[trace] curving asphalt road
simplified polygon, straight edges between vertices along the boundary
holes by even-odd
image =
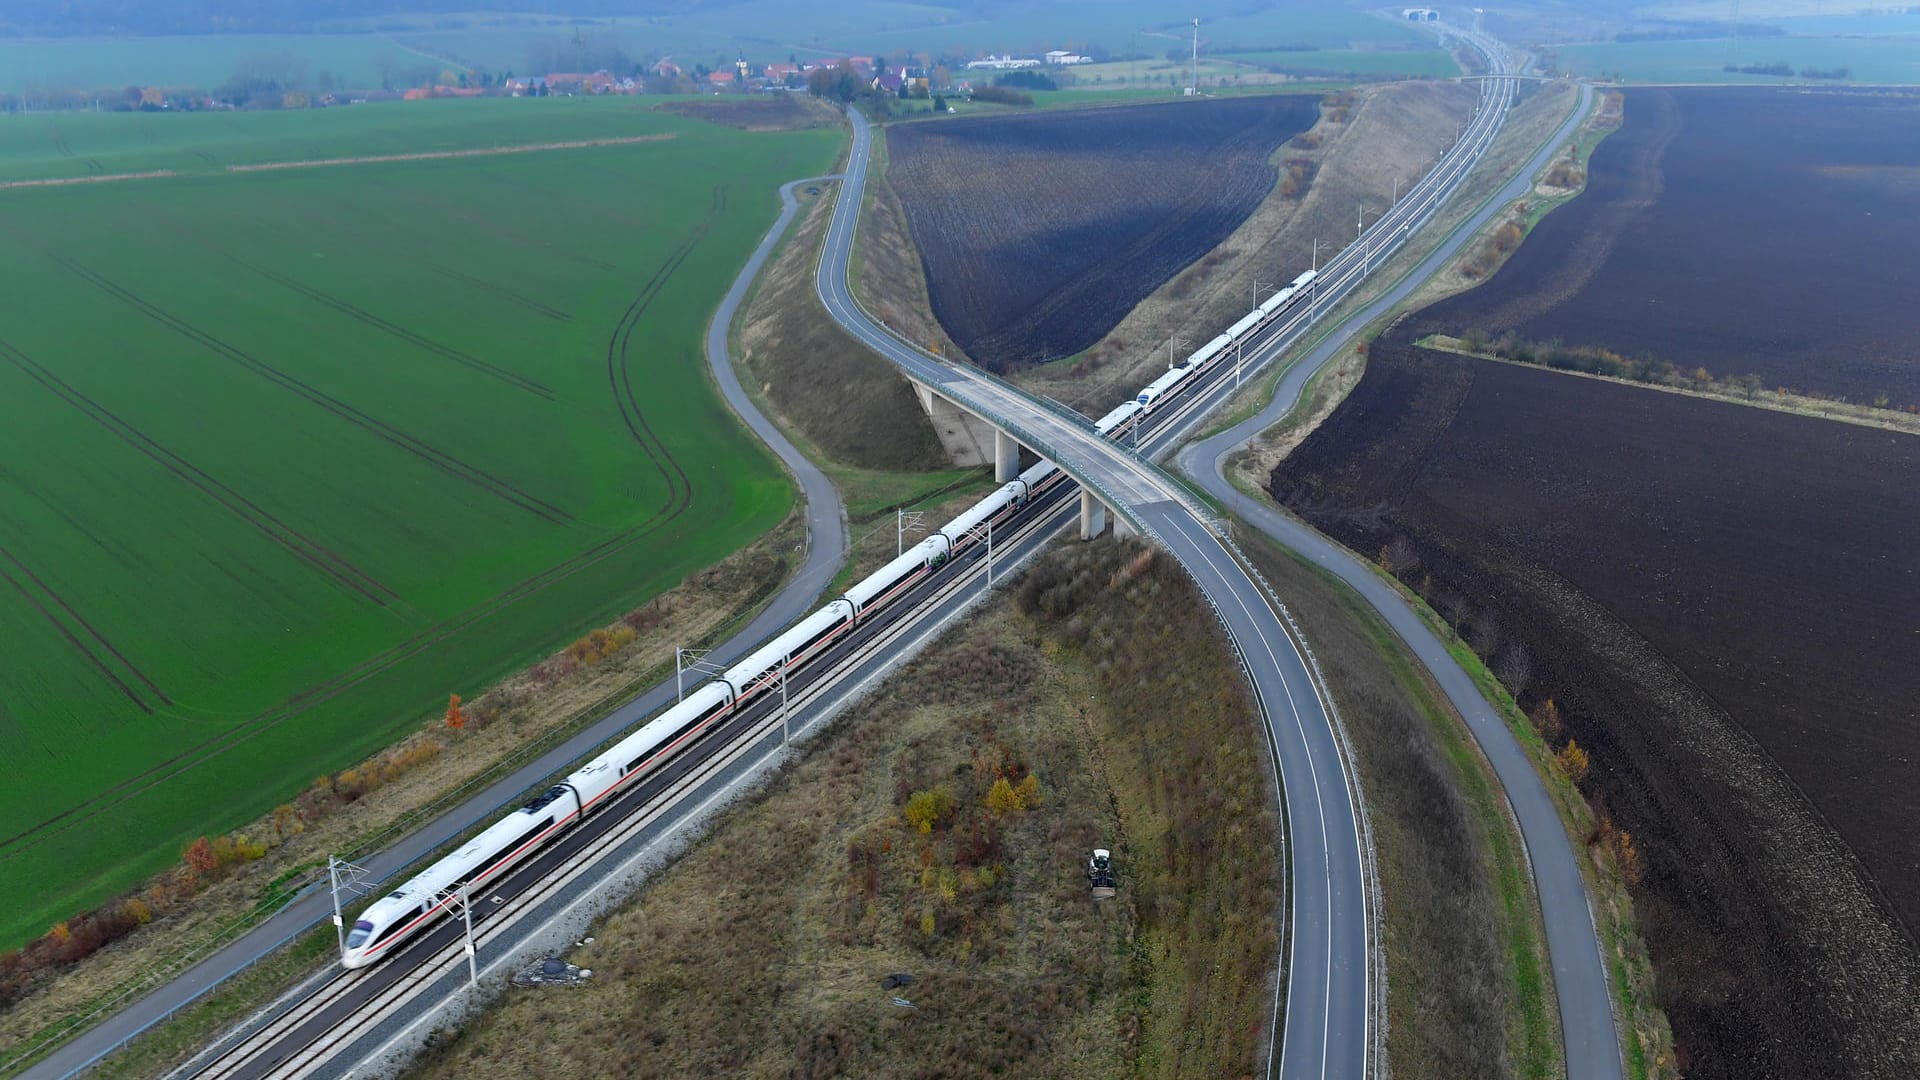
[[[752,283],[799,209],[792,192],[800,185],[828,181],[831,177],[795,181],[780,188],[782,211],[734,281],[712,320],[706,339],[707,361],[724,397],[746,424],[768,444],[801,486],[805,498],[809,538],[805,558],[792,579],[749,624],[708,655],[715,664],[731,664],[772,635],[811,612],[841,567],[847,545],[846,522],[838,493],[820,470],[793,446],[747,397],[732,369],[727,344],[729,328]],[[32,1080],[61,1080],[90,1065],[287,942],[331,917],[331,898],[323,887],[309,890],[258,927],[222,947],[21,1073]],[[392,878],[523,794],[670,703],[677,693],[671,678],[655,686],[560,745],[514,771],[385,850],[361,860],[374,884]]]
[[[1224,477],[1225,460],[1233,451],[1292,411],[1312,376],[1365,327],[1402,301],[1450,260],[1489,221],[1529,190],[1533,178],[1570,137],[1591,106],[1591,88],[1582,84],[1577,108],[1519,174],[1398,284],[1349,319],[1286,372],[1271,403],[1247,421],[1183,448],[1176,458],[1179,469],[1253,527],[1332,572],[1366,599],[1419,657],[1467,723],[1498,776],[1521,829],[1539,896],[1558,997],[1569,1080],[1619,1080],[1623,1072],[1607,971],[1576,856],[1554,804],[1532,764],[1512,734],[1438,638],[1396,592],[1351,552],[1265,502],[1246,495]]]
[[[1050,459],[1180,559],[1214,606],[1240,653],[1274,740],[1287,813],[1294,886],[1283,1039],[1278,1047],[1280,1075],[1318,1080],[1371,1074],[1370,910],[1359,827],[1345,766],[1328,713],[1305,663],[1265,596],[1196,513],[1189,496],[1145,460],[1097,435],[1084,418],[1057,411],[974,369],[945,364],[893,336],[861,310],[849,290],[848,269],[868,161],[870,130],[856,110],[848,110],[854,138],[816,283],[823,303],[844,329],[916,380],[1001,427],[1030,449]]]
[[[742,387],[731,362],[728,343],[730,327],[751,286],[800,208],[794,193],[803,185],[820,185],[841,179],[838,174],[790,181],[780,187],[781,213],[733,282],[709,325],[705,351],[709,369],[727,403],[745,424],[771,448],[802,489],[807,515],[808,543],[807,556],[794,579],[765,612],[733,639],[757,642],[812,611],[815,601],[840,570],[849,541],[843,505],[837,490],[822,470],[801,452],[768,417],[761,413]]]

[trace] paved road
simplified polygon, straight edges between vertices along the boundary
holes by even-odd
[[[1390,587],[1350,552],[1263,501],[1248,497],[1224,478],[1225,457],[1292,410],[1309,379],[1370,322],[1393,307],[1440,269],[1482,226],[1528,190],[1532,178],[1566,142],[1591,103],[1591,88],[1581,85],[1578,108],[1516,178],[1394,288],[1356,314],[1286,373],[1272,402],[1248,421],[1180,450],[1178,468],[1254,527],[1328,569],[1361,594],[1414,650],[1468,724],[1498,775],[1521,828],[1541,903],[1558,998],[1570,1080],[1618,1080],[1623,1071],[1609,985],[1584,884],[1559,815],[1532,764],[1505,725],[1436,636]]]
[[[728,403],[771,448],[800,483],[806,502],[809,537],[805,558],[793,578],[746,627],[715,649],[709,658],[716,664],[732,663],[776,632],[811,612],[842,565],[848,539],[839,495],[825,476],[778,431],[741,390],[727,355],[727,331],[752,282],[797,211],[794,188],[817,180],[796,181],[781,188],[782,211],[718,307],[707,337],[707,361]],[[82,1069],[263,956],[331,916],[331,899],[323,888],[310,891],[252,931],[221,948],[150,993],[138,999],[22,1074],[33,1080],[57,1080]],[[502,808],[529,788],[571,765],[614,735],[632,727],[673,700],[676,688],[670,678],[540,757],[524,765],[385,850],[360,860],[375,881],[388,880]]]
[[[1358,823],[1335,733],[1303,661],[1261,593],[1191,510],[1188,495],[1140,458],[1098,436],[1084,419],[1049,407],[974,369],[949,366],[903,343],[861,311],[848,289],[848,268],[870,149],[869,127],[856,111],[848,110],[855,137],[818,274],[818,289],[829,312],[848,332],[918,380],[1005,428],[1029,448],[1055,462],[1180,558],[1218,611],[1242,655],[1278,748],[1295,885],[1283,1039],[1279,1049],[1281,1075],[1304,1078],[1368,1076],[1370,1049],[1369,910]]]

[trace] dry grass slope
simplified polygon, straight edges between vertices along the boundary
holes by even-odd
[[[922,257],[911,236],[899,196],[887,179],[888,144],[884,127],[875,129],[868,175],[868,195],[864,203],[856,237],[852,285],[864,307],[890,329],[938,355],[956,359],[967,359],[933,315]]]
[[[1277,855],[1272,786],[1242,681],[1221,636],[1178,568],[1140,544],[1105,542],[1054,549],[1019,588],[857,707],[755,798],[741,805],[573,958],[598,972],[590,987],[559,994],[518,994],[434,1051],[416,1075],[829,1076],[839,1075],[1248,1076],[1260,1054],[1277,945]],[[1120,899],[1095,906],[1081,869],[1093,845],[1112,846],[1121,872]],[[910,987],[883,989],[881,978],[899,970],[916,976]],[[888,1004],[895,993],[914,1002],[913,1011]]]
[[[811,196],[800,226],[765,272],[740,326],[739,341],[743,364],[790,431],[795,430],[833,462],[861,468],[895,471],[918,471],[941,467],[946,463],[941,447],[909,384],[878,356],[846,335],[825,313],[814,290],[814,274],[824,231],[832,213],[831,185],[822,185],[823,195]]]
[[[1392,198],[1395,177],[1404,191],[1449,145],[1475,99],[1472,89],[1454,84],[1417,82],[1394,84],[1333,94],[1322,101],[1319,123],[1288,142],[1273,156],[1282,177],[1252,214],[1212,252],[1190,266],[1132,309],[1102,340],[1073,361],[1022,372],[1017,381],[1097,415],[1165,368],[1168,337],[1179,336],[1196,348],[1252,308],[1253,284],[1262,283],[1262,297],[1310,267],[1316,237],[1322,262],[1353,238],[1357,206],[1363,203],[1376,211]]]

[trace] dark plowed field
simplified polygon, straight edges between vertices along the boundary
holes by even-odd
[[[1475,327],[1653,356],[1687,371],[1703,366],[1716,376],[1759,374],[1767,384],[1870,403],[1883,394],[1897,408],[1920,402],[1920,219],[1920,96],[1763,89],[1627,89],[1623,128],[1595,150],[1588,193],[1544,220],[1513,258],[1487,284],[1427,312],[1455,332]]]
[[[888,180],[901,199],[926,270],[933,310],[948,334],[976,363],[1002,371],[1074,353],[1093,344],[1153,290],[1225,239],[1265,197],[1277,179],[1269,157],[1280,144],[1317,120],[1317,99],[1309,96],[1261,96],[908,124],[890,128]]]
[[[1380,340],[1357,391],[1272,477],[1275,497],[1351,546],[1369,554],[1392,548],[1402,571],[1498,670],[1532,670],[1523,703],[1551,695],[1569,712],[1568,731],[1593,755],[1590,791],[1641,846],[1648,874],[1635,894],[1689,1077],[1916,1075],[1919,983],[1911,937],[1886,911],[1920,925],[1920,707],[1920,438],[1411,348],[1406,330]]]

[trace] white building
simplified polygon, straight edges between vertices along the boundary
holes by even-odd
[[[1086,56],[1077,54],[1062,50],[1054,50],[1045,53],[1045,63],[1054,66],[1061,66],[1091,63],[1091,58]]]
[[[1030,58],[1014,58],[1004,55],[995,57],[990,55],[984,59],[971,61],[965,66],[969,69],[1004,70],[1031,68],[1041,66],[1041,60]]]

